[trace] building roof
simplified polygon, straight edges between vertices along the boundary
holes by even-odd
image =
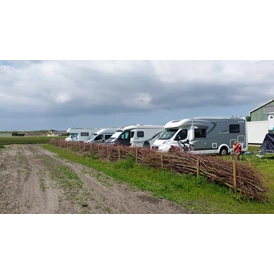
[[[264,106],[269,104],[270,103],[274,101],[274,99],[271,99],[271,100],[267,102],[262,105],[261,105],[254,109],[249,112],[249,117],[250,115],[250,114],[260,108],[264,107]]]

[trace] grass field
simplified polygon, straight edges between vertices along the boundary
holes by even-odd
[[[43,144],[47,143],[53,138],[60,138],[62,139],[66,137],[62,137],[56,136],[58,137],[38,136],[34,136],[30,137],[26,136],[22,137],[12,136],[14,137],[0,137],[0,147],[4,145],[15,144]]]

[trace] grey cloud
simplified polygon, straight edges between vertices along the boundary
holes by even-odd
[[[274,62],[270,61],[255,62],[237,61],[208,61],[109,61],[40,61],[36,62],[20,61],[15,61],[0,65],[0,108],[8,113],[16,115],[23,114],[52,117],[56,115],[69,116],[84,114],[103,114],[141,112],[147,112],[154,110],[190,109],[194,107],[231,106],[240,106],[244,104],[251,104],[268,101],[273,91],[274,78],[273,66]]]

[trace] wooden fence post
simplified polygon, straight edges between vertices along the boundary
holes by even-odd
[[[200,160],[198,157],[197,162],[197,178],[201,177],[200,176]]]
[[[252,159],[248,159],[249,163],[249,165],[252,169]]]
[[[120,161],[121,158],[120,153],[120,146],[118,146],[118,160]]]
[[[136,146],[136,163],[138,163],[138,148]]]
[[[237,161],[233,160],[233,185],[236,190],[237,187],[237,167],[236,162]]]
[[[161,152],[160,156],[161,160],[161,167],[163,168],[164,167],[163,162],[163,154]]]

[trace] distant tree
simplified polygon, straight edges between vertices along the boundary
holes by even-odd
[[[246,121],[251,121],[251,117],[249,116],[244,117],[246,118]]]
[[[14,131],[13,133],[12,131],[12,136],[18,136],[18,132]]]

